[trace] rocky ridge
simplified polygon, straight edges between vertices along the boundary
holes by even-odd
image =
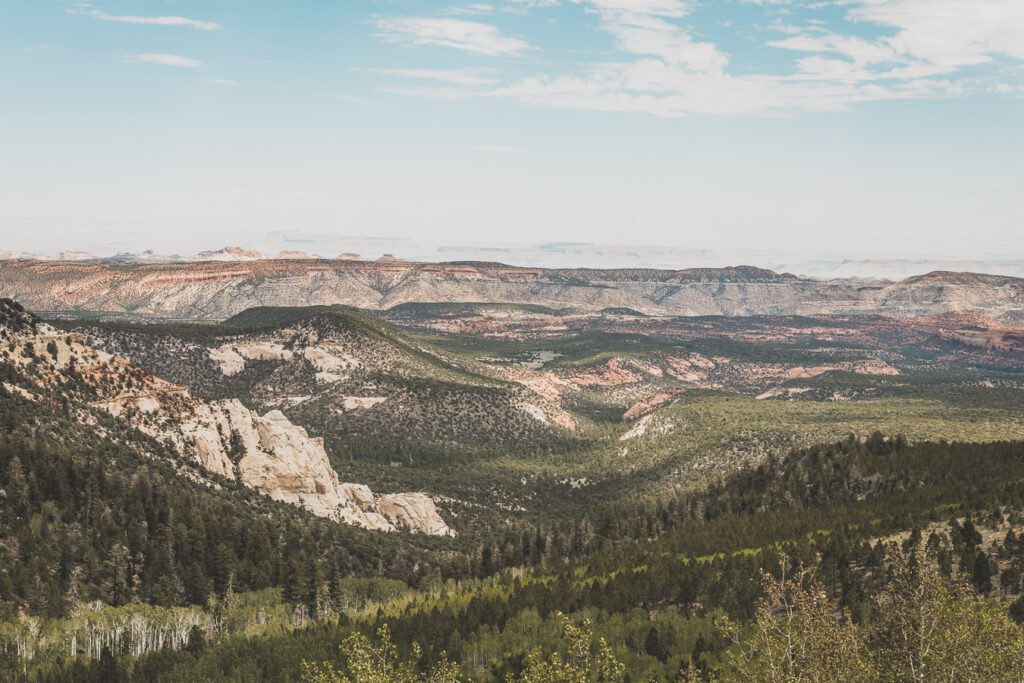
[[[327,450],[337,459],[384,462],[384,454],[400,452],[411,458],[428,457],[444,462],[471,448],[497,453],[525,444],[546,444],[559,437],[563,411],[482,362],[448,352],[403,333],[387,323],[355,310],[338,307],[331,309],[253,309],[203,333],[189,326],[75,324],[93,346],[130,359],[135,365],[192,390],[193,394],[206,398],[239,398],[260,411],[281,410],[291,421],[324,438]]]
[[[747,266],[711,269],[662,270],[646,269],[543,269],[474,262],[430,263],[318,259],[289,254],[283,259],[190,263],[94,263],[18,260],[0,261],[0,295],[17,299],[37,311],[98,311],[180,319],[224,319],[254,306],[332,305],[341,303],[365,309],[386,309],[409,302],[508,302],[597,311],[628,308],[647,315],[702,316],[872,314],[906,317],[977,311],[1008,323],[1024,319],[1024,279],[987,275],[939,272],[895,282],[851,279],[814,280]]]
[[[435,535],[454,534],[437,512],[432,499],[424,493],[395,493],[377,497],[364,485],[342,482],[330,463],[321,438],[312,437],[276,409],[259,416],[236,399],[205,401],[191,396],[188,390],[135,367],[124,358],[90,346],[80,334],[66,333],[40,321],[11,300],[0,300],[0,362],[12,366],[24,380],[17,393],[41,401],[52,388],[81,402],[83,419],[89,420],[89,408],[103,410],[173,448],[182,458],[199,466],[203,472],[241,483],[277,500],[300,506],[319,516],[380,531],[408,530]]]

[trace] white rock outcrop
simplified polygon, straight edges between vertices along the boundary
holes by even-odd
[[[249,342],[234,344],[226,344],[209,350],[208,354],[211,360],[216,363],[225,376],[232,376],[241,372],[245,367],[247,360],[291,360],[293,352],[274,340],[258,340]]]
[[[433,500],[426,493],[400,493],[381,496],[378,501],[378,506],[382,513],[393,523],[405,528],[416,529],[424,533],[432,535],[451,536],[455,535],[438,514]]]
[[[364,485],[341,482],[329,461],[322,439],[309,436],[305,429],[294,424],[280,411],[274,410],[263,416],[256,415],[236,399],[201,404],[191,419],[182,423],[183,442],[192,446],[196,458],[205,469],[229,478],[239,478],[244,484],[278,500],[303,507],[314,514],[370,529],[384,531],[406,530],[433,535],[453,535],[438,513],[432,500],[423,493],[392,494],[378,498]]]
[[[63,333],[42,322],[24,330],[5,332],[9,341],[0,348],[0,359],[21,368],[38,356],[44,356],[43,371],[31,375],[40,386],[60,384],[73,371],[77,381],[86,381],[93,390],[88,397],[81,396],[83,407],[100,408],[149,435],[174,447],[183,458],[192,460],[207,472],[240,482],[272,498],[306,508],[313,514],[370,529],[384,531],[404,530],[435,535],[453,535],[429,497],[422,493],[399,493],[378,497],[365,485],[341,482],[329,459],[321,438],[313,437],[276,409],[260,417],[237,399],[206,401],[191,396],[187,389],[144,372],[122,358],[90,347],[80,336]],[[278,343],[263,342],[223,347],[216,358],[227,375],[241,370],[245,360],[290,357],[292,352]],[[31,396],[27,389],[4,384],[7,390]],[[345,359],[319,359],[342,369]]]

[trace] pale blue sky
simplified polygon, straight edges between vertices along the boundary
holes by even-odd
[[[1020,0],[734,0],[498,0],[478,2],[257,0],[0,0],[0,251],[105,246],[183,250],[246,242],[274,230],[416,238],[433,242],[591,241],[705,247],[784,247],[955,256],[1024,252],[1024,3]]]

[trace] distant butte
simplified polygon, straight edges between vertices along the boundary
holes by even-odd
[[[302,251],[285,250],[278,253],[274,258],[284,260],[319,260],[323,258],[315,254],[312,255]]]

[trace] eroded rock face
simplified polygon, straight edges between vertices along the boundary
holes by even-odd
[[[185,441],[193,445],[196,458],[208,470],[229,478],[239,478],[244,484],[278,500],[303,507],[314,514],[370,529],[384,531],[406,530],[435,535],[452,535],[430,498],[423,494],[393,494],[378,498],[364,485],[341,482],[329,461],[322,439],[309,436],[305,429],[294,424],[280,411],[274,410],[260,416],[247,409],[241,402],[231,399],[201,405],[192,418],[181,425]],[[407,496],[413,497],[404,514],[386,512]]]
[[[16,328],[11,315],[0,321],[5,344],[0,349],[0,360],[21,368],[27,366],[32,358],[43,357],[42,371],[31,376],[41,390],[59,385],[72,375],[87,383],[95,394],[81,398],[83,405],[101,409],[126,421],[144,433],[173,446],[184,458],[192,461],[211,474],[239,481],[273,499],[303,507],[319,516],[379,531],[405,530],[436,535],[453,535],[427,494],[401,493],[378,497],[364,485],[341,482],[326,453],[322,439],[311,436],[277,409],[260,416],[236,399],[205,401],[191,396],[187,389],[141,371],[120,357],[89,347],[79,336],[66,334],[34,319]],[[279,354],[284,349],[264,345],[244,352],[256,355]]]
[[[378,501],[378,505],[381,511],[390,521],[404,528],[414,528],[431,535],[454,535],[438,514],[433,500],[424,493],[400,493],[381,496]]]
[[[0,296],[10,296],[40,310],[104,310],[158,317],[224,319],[253,306],[291,306],[342,303],[368,309],[386,309],[407,302],[482,302],[533,303],[556,307],[570,306],[592,311],[622,307],[653,315],[807,315],[872,313],[899,316],[933,315],[950,312],[983,312],[1006,323],[1024,320],[1024,279],[975,274],[935,272],[894,283],[851,279],[815,280],[748,267],[672,271],[645,269],[554,269],[520,268],[495,264],[437,264],[394,261],[318,260],[303,253],[284,253],[276,260],[229,260],[198,263],[108,264],[38,261],[0,261]]]
[[[652,397],[631,406],[623,415],[623,420],[628,421],[635,420],[647,415],[656,409],[676,398],[682,391],[678,389],[667,389],[656,392]]]

